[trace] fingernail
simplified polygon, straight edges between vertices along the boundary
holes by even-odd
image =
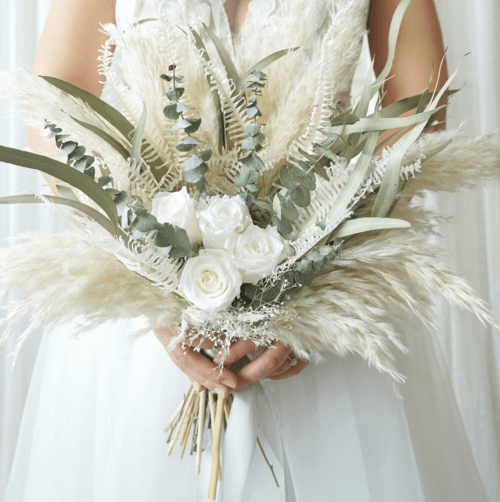
[[[204,389],[204,388],[201,384],[197,383],[195,383],[195,386],[198,393],[199,395]]]
[[[220,382],[227,386],[234,389],[234,388],[238,385],[231,380],[223,380]]]

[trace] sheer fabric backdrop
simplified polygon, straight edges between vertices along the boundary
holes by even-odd
[[[439,304],[437,310],[439,316],[443,351],[447,360],[455,391],[479,469],[491,501],[500,502],[500,344],[499,333],[483,327],[471,316]],[[442,25],[445,45],[449,47],[448,60],[449,68],[453,70],[465,53],[473,53],[464,61],[455,87],[467,84],[453,100],[449,110],[449,127],[457,127],[464,119],[468,120],[468,133],[474,135],[493,131],[500,127],[500,64],[500,34],[495,30],[500,22],[500,6],[496,0],[435,0]],[[484,190],[438,197],[430,201],[442,211],[455,217],[456,222],[441,229],[451,253],[450,263],[474,286],[481,296],[489,301],[500,318],[500,186]],[[7,356],[12,350],[15,340],[10,340],[0,351],[0,500],[2,500],[8,476],[23,406],[35,362],[39,339],[34,337],[25,345],[13,372]],[[51,0],[0,0],[0,68],[32,67],[38,39]],[[0,206],[0,246],[9,245],[4,238],[31,230],[56,231],[64,226],[55,213],[43,206]],[[2,166],[0,173],[0,196],[41,189],[43,180],[37,173],[15,167]],[[0,143],[21,149],[26,143],[26,130],[18,119],[8,117],[7,103],[0,101]]]

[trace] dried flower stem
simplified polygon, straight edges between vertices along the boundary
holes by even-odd
[[[208,497],[211,500],[215,500],[217,491],[217,485],[221,471],[220,466],[220,445],[223,425],[224,413],[224,398],[219,396],[217,402],[215,418],[215,422],[212,428],[213,434],[212,457],[212,462],[210,479]]]
[[[205,419],[207,395],[208,391],[207,390],[203,390],[200,396],[199,407],[198,431],[197,440],[197,444],[196,473],[199,474],[201,469],[201,459],[203,443],[205,423]]]

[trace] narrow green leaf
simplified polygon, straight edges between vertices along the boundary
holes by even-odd
[[[238,91],[242,92],[246,90],[250,82],[250,78],[252,74],[255,70],[261,71],[275,61],[286,55],[299,49],[298,46],[290,49],[281,50],[271,54],[257,63],[238,81],[237,85]]]
[[[238,85],[239,79],[238,73],[233,61],[229,53],[220,39],[204,24],[203,25],[205,30],[208,35],[212,41],[226,70],[228,78],[233,81],[235,85]]]
[[[133,136],[130,156],[131,160],[132,158],[139,166],[141,162],[141,150],[143,138],[144,130],[146,122],[146,117],[147,113],[145,104],[143,102],[143,111],[140,119],[136,129]]]
[[[3,146],[0,146],[0,162],[38,170],[55,177],[66,183],[80,190],[95,202],[108,216],[116,229],[118,229],[118,217],[116,208],[114,203],[110,196],[96,183],[88,176],[70,167],[65,164],[48,157]]]
[[[89,130],[98,136],[105,141],[111,146],[127,161],[130,155],[127,149],[118,141],[110,135],[104,131],[97,127],[79,120],[74,117],[71,117],[73,120],[83,127]]]
[[[378,132],[372,132],[369,136],[365,147],[354,169],[350,175],[346,183],[337,197],[326,217],[325,221],[333,220],[346,209],[359,188],[368,170],[378,138]]]
[[[46,76],[42,76],[47,82],[72,96],[80,99],[120,132],[129,141],[134,130],[134,126],[116,109],[91,93],[69,83],[54,77]],[[165,167],[162,159],[159,157],[148,163],[151,168],[152,173],[157,181],[160,181],[162,177],[166,172],[167,168]],[[151,145],[144,143],[142,151],[151,149]]]
[[[70,207],[83,213],[99,224],[112,235],[122,234],[122,232],[117,232],[114,227],[111,221],[98,211],[91,207],[76,200],[63,197],[51,196],[45,196],[43,197],[53,203]],[[0,204],[45,203],[38,196],[31,194],[20,195],[0,198]]]
[[[349,220],[339,225],[332,235],[333,238],[342,238],[356,234],[374,230],[393,229],[410,228],[411,226],[409,222],[400,219],[384,218],[359,218],[355,219]]]
[[[372,211],[371,217],[382,217],[386,216],[391,207],[398,190],[402,160],[406,152],[419,136],[426,126],[426,121],[416,126],[403,136],[394,146],[394,152],[388,160],[386,170],[375,202]],[[459,66],[437,94],[432,102],[427,107],[425,112],[421,114],[422,116],[438,110],[443,107],[437,107],[438,103],[457,74]]]
[[[444,105],[435,110],[433,109],[417,114],[405,117],[389,118],[377,118],[373,117],[360,119],[359,121],[352,125],[345,125],[344,134],[348,136],[348,135],[356,133],[362,133],[372,131],[383,131],[393,129],[406,127],[421,123],[426,123],[433,114],[447,107]],[[323,131],[326,136],[329,132],[329,127]]]
[[[371,97],[373,97],[378,91],[388,76],[393,65],[395,54],[397,40],[404,15],[411,1],[412,0],[401,0],[394,13],[392,19],[389,31],[388,54],[386,65],[375,81],[372,86]]]

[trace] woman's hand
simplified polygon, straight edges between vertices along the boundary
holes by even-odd
[[[220,370],[214,362],[200,352],[195,351],[193,347],[184,348],[181,342],[174,349],[167,352],[178,368],[185,373],[200,393],[205,388],[219,393],[227,397],[238,385],[238,378],[234,373],[226,369]],[[167,349],[171,339],[177,335],[175,328],[171,327],[159,327],[154,330],[156,336],[165,348]],[[208,340],[199,346],[204,349],[211,349],[214,347]]]
[[[297,359],[291,349],[291,348],[279,342],[272,347],[267,348],[258,356],[236,373],[238,380],[238,385],[234,391],[240,390],[261,379],[266,377],[275,380],[285,379],[299,374],[308,365],[308,361]],[[225,366],[230,366],[255,350],[256,346],[252,341],[241,339],[232,344],[229,353],[226,357],[224,362]],[[214,361],[218,361],[217,355]]]
[[[220,359],[217,355],[213,362],[199,351],[195,351],[192,347],[184,348],[181,343],[168,353],[173,361],[188,377],[195,386],[199,392],[204,388],[221,393],[226,397],[232,392],[240,390],[265,377],[275,380],[285,379],[298,374],[308,365],[308,361],[297,359],[291,349],[280,342],[274,346],[266,349],[258,356],[236,373],[224,368],[221,373],[217,363]],[[255,350],[257,345],[248,340],[238,340],[232,345],[224,362],[227,368]],[[171,340],[177,334],[174,327],[161,327],[154,330],[157,337],[166,350]],[[209,341],[204,341],[199,348],[208,349],[213,349],[213,344]]]

